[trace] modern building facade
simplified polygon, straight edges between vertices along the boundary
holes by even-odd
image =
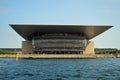
[[[94,54],[94,42],[89,40],[91,39],[107,30],[113,26],[103,26],[85,25],[36,25],[18,24],[10,24],[11,27],[20,35],[26,40],[24,41],[22,41],[22,53],[29,53],[46,54],[92,54],[90,55]]]

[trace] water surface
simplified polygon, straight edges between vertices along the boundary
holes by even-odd
[[[120,59],[118,58],[110,58],[92,59],[19,59],[19,61],[15,61],[15,58],[0,58],[0,80],[120,80]]]

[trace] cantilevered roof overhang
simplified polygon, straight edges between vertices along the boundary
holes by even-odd
[[[51,33],[49,34],[56,33],[63,33],[78,34],[83,34],[86,38],[87,39],[89,40],[102,33],[112,27],[111,25],[104,25],[106,26],[102,25],[41,25],[27,24],[10,24],[11,27],[20,35],[24,38],[24,39],[29,40],[29,36],[30,37],[34,34],[40,32],[38,33],[45,34]]]

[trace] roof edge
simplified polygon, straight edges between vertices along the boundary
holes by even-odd
[[[79,24],[9,24],[9,26],[16,26],[14,25],[22,26],[20,25],[27,26],[32,26],[30,25],[39,26],[39,25],[43,26],[41,25],[45,26],[43,25],[49,26],[47,25],[52,26],[52,25],[55,26],[102,26],[100,27],[108,26],[112,27],[114,26],[109,24],[99,25],[90,25],[92,24],[89,25],[85,24],[87,25],[83,24],[81,25]]]

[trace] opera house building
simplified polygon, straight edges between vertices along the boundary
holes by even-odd
[[[94,49],[94,42],[89,40],[95,37],[112,27],[113,26],[109,26],[93,25],[42,25],[24,24],[10,24],[11,27],[21,36],[26,40],[24,41],[22,41],[22,53],[26,53],[43,54],[92,54],[90,55],[95,54]]]

